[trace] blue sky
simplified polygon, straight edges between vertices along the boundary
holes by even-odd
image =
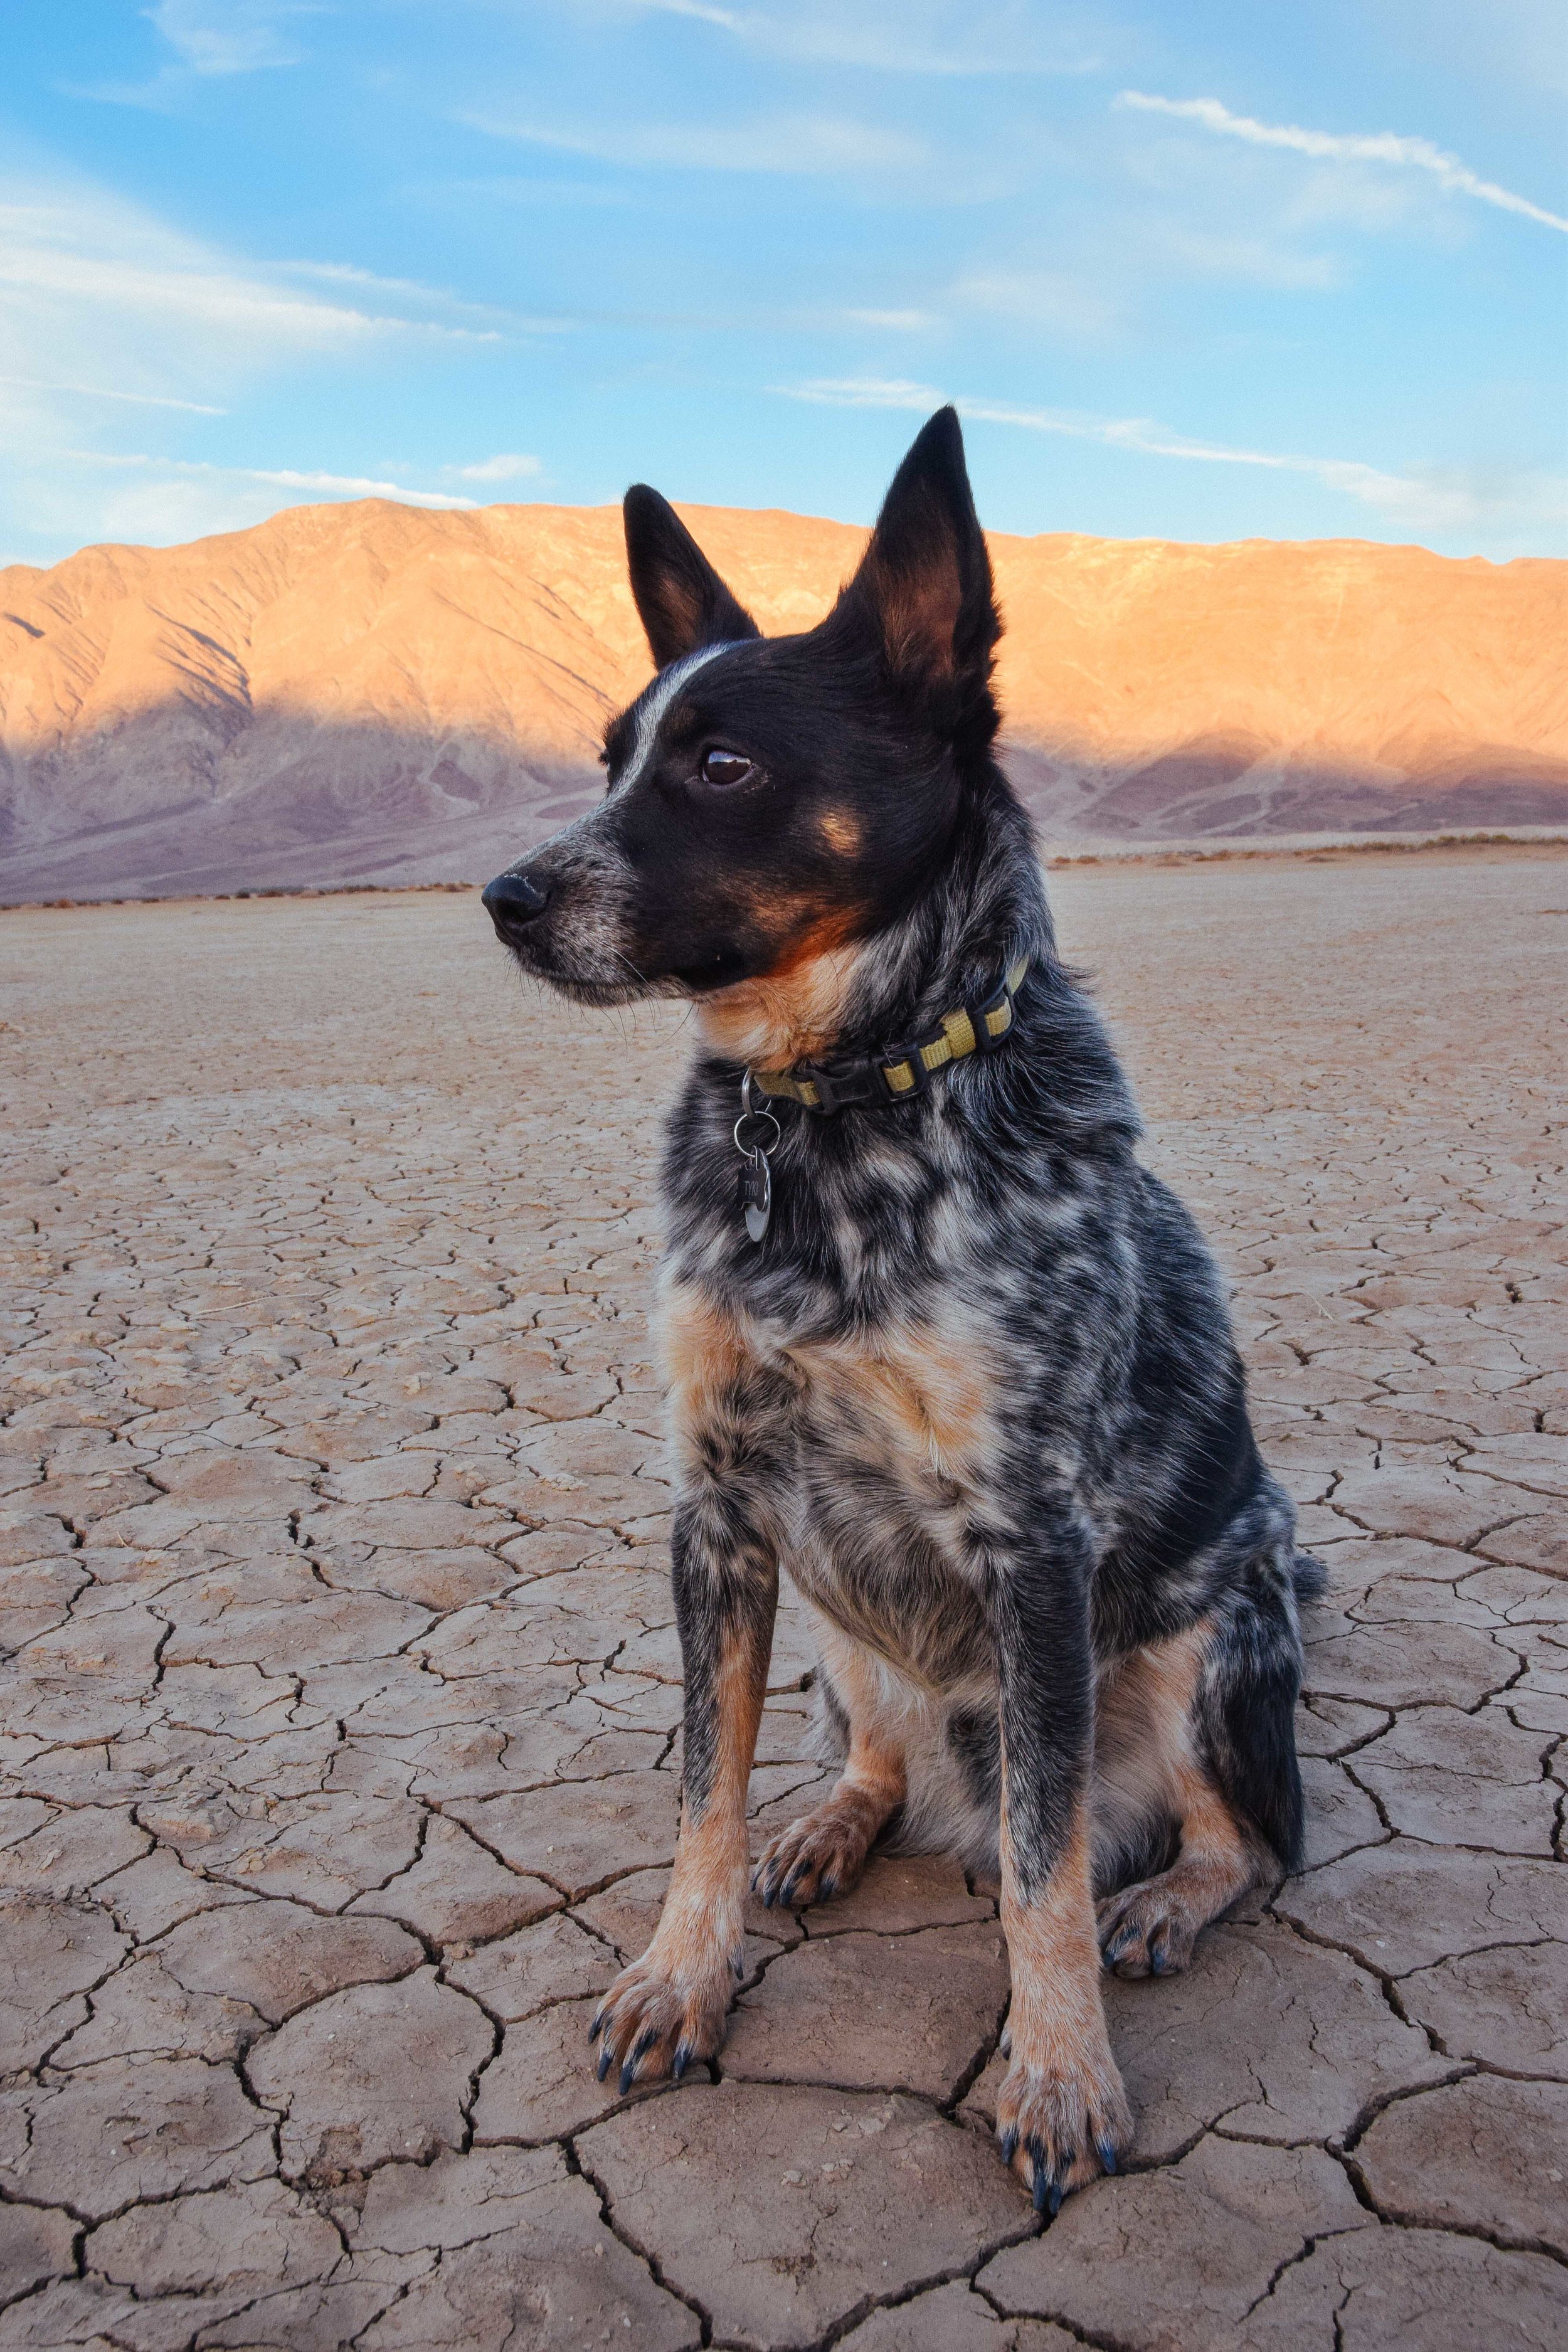
[[[677,498],[868,519],[901,447],[940,397],[960,402],[984,517],[994,528],[1190,539],[1368,537],[1492,557],[1562,552],[1568,522],[1568,37],[1559,0],[1149,0],[1047,6],[1026,0],[9,0],[0,33],[0,561],[46,562],[100,538],[165,543],[254,521],[283,506],[381,490],[436,504],[533,499],[598,504],[645,478]]]

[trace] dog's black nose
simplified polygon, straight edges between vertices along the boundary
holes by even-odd
[[[483,892],[481,903],[490,916],[499,937],[505,940],[509,932],[528,924],[542,912],[547,902],[548,891],[525,874],[507,872],[492,880]]]

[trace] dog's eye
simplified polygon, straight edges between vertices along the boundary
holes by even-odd
[[[713,748],[704,754],[700,764],[700,772],[704,782],[716,787],[731,787],[748,781],[754,772],[753,763],[743,756],[722,749]]]

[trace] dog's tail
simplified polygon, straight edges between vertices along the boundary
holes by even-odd
[[[1293,1557],[1292,1576],[1298,1607],[1318,1601],[1323,1598],[1328,1587],[1328,1570],[1322,1562],[1309,1553],[1298,1550]]]

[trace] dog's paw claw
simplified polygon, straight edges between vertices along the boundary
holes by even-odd
[[[623,1971],[599,2006],[597,2022],[601,2036],[595,2075],[602,2084],[617,2068],[617,2096],[668,2074],[679,2081],[695,2061],[715,2054],[722,2036],[732,1961],[717,1955],[695,1982],[668,1975],[647,1955]]]
[[[1158,1978],[1180,1972],[1190,1959],[1197,1927],[1180,1895],[1163,1877],[1135,1885],[1101,1902],[1097,1909],[1097,1928],[1103,1966],[1126,1979],[1152,1976]]]
[[[1066,2196],[1102,2173],[1114,2173],[1131,2137],[1131,2119],[1113,2062],[1107,2048],[1098,2061],[1059,2071],[1014,2061],[998,2098],[997,2132],[1003,2161],[1019,2175],[1038,2213],[1054,2219]]]

